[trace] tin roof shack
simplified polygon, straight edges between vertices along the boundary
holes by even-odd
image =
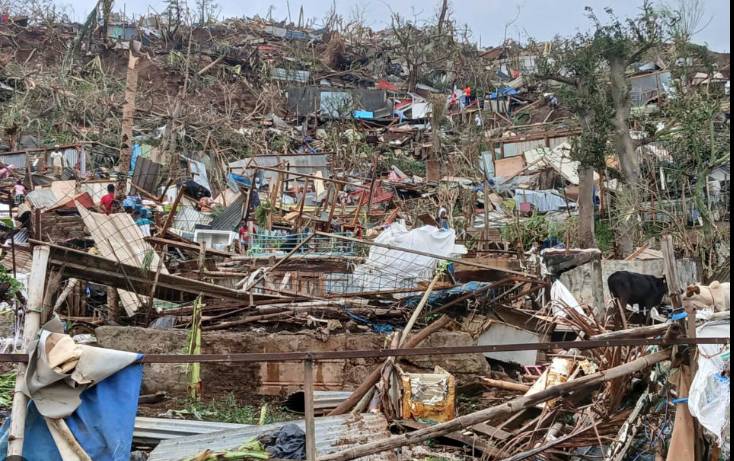
[[[107,30],[107,38],[117,41],[129,41],[138,37],[138,31],[136,25],[123,22],[118,22],[109,24]]]
[[[329,87],[317,87],[313,86],[299,87],[294,86],[287,89],[287,110],[300,118],[309,114],[316,113],[322,118],[331,119],[349,118],[357,111],[372,112],[372,118],[391,116],[392,108],[387,99],[387,91],[375,89],[356,89]]]

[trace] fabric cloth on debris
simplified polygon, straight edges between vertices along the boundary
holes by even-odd
[[[143,371],[142,364],[134,364],[124,368],[88,389],[81,394],[81,403],[74,413],[64,419],[78,443],[94,461],[129,461],[135,418]],[[26,419],[23,457],[28,461],[65,461],[55,443],[44,418],[39,412],[34,402],[30,402]],[[0,429],[0,453],[6,453],[10,423],[9,417]]]
[[[364,264],[358,265],[354,270],[350,286],[345,287],[347,292],[370,291],[416,287],[418,282],[430,279],[437,263],[437,258],[372,246],[367,259]],[[444,230],[428,225],[408,231],[402,223],[393,223],[373,241],[396,247],[426,252],[440,256],[448,256],[455,250],[455,233],[454,229]]]
[[[724,352],[731,349],[727,346],[714,344],[698,345],[699,352],[697,372],[691,384],[688,396],[688,407],[692,415],[698,419],[701,425],[717,437],[719,446],[729,443],[730,398],[730,378],[723,374],[725,366]],[[730,319],[705,323],[697,329],[696,337],[702,338],[709,337],[730,337]]]
[[[568,201],[553,190],[536,190],[516,189],[514,198],[518,209],[522,203],[531,203],[534,207],[536,211],[543,213],[560,210],[573,207],[574,202]]]
[[[301,460],[306,458],[305,447],[305,432],[294,424],[286,424],[279,429],[274,435],[265,437],[260,440],[274,459],[286,459]]]
[[[71,338],[63,333],[63,327],[58,319],[53,319],[47,323],[41,331],[40,338],[33,346],[23,386],[23,392],[34,401],[39,412],[44,416],[54,418],[67,417],[75,411],[81,402],[80,395],[88,387],[105,379],[139,359],[139,354],[75,344]]]

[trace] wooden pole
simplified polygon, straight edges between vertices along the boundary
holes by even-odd
[[[24,325],[22,352],[31,353],[29,349],[32,342],[37,336],[40,325],[46,275],[50,251],[49,246],[34,246],[31,271],[28,285],[29,289]],[[14,456],[19,458],[23,455],[24,432],[27,410],[28,399],[22,391],[26,370],[26,364],[18,364],[11,416],[11,423],[8,438],[8,450],[7,454],[9,458]]]
[[[442,277],[442,271],[438,271],[431,281],[418,305],[414,310],[408,322],[402,331],[398,345],[398,347],[402,346],[405,342],[417,319],[425,306],[434,287],[438,280]]]
[[[554,386],[549,387],[537,393],[513,399],[501,405],[465,415],[444,423],[440,423],[417,431],[369,443],[320,457],[318,461],[347,461],[409,445],[416,445],[430,439],[439,437],[499,417],[514,413],[580,389],[596,385],[626,376],[648,368],[671,357],[671,350],[664,350],[647,355],[628,363]]]
[[[314,414],[314,392],[313,369],[314,364],[312,360],[304,360],[304,394],[306,441],[306,457],[307,461],[316,461],[315,423]]]
[[[486,163],[485,166],[485,174],[483,180],[483,190],[484,212],[484,220],[483,250],[489,248],[487,240],[489,239],[489,215],[488,217],[489,209],[489,191],[488,184],[486,176]]]
[[[671,235],[667,234],[661,237],[661,248],[663,255],[665,276],[673,307],[677,309],[683,307],[681,294],[682,294],[679,284],[673,243]],[[692,305],[685,308],[687,315],[685,319],[681,321],[681,326],[685,329],[687,338],[696,339],[696,308]],[[692,421],[694,432],[694,448],[697,458],[700,453],[702,447],[700,435],[701,435],[701,427],[694,418]],[[697,349],[694,347],[688,354],[688,362],[690,370],[690,375],[694,376],[697,370],[696,354],[693,352]]]
[[[130,50],[129,55],[126,79],[125,98],[122,110],[122,122],[121,129],[122,135],[118,168],[118,177],[116,195],[121,198],[126,195],[126,187],[131,158],[133,127],[137,89],[138,77],[138,70],[136,65],[139,58],[135,57]]]

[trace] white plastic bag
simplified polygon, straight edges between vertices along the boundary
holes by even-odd
[[[728,360],[724,360],[723,354],[730,350],[729,345],[707,344],[699,346],[698,368],[690,387],[688,402],[690,413],[699,420],[700,424],[715,435],[718,439],[719,446],[729,445],[729,436],[728,432],[730,404],[730,381],[728,377],[722,376],[722,372],[727,364]],[[730,320],[724,320],[706,323],[697,329],[697,337],[730,337]]]

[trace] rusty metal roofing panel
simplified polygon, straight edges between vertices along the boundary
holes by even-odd
[[[316,446],[318,455],[323,455],[370,442],[387,438],[390,436],[386,419],[382,414],[373,414],[368,413],[359,415],[345,415],[315,418],[316,434]],[[252,439],[265,434],[275,432],[287,423],[294,423],[304,431],[304,420],[299,420],[216,432],[162,441],[150,454],[148,461],[177,461],[190,458],[207,449],[215,451],[233,449]],[[394,456],[388,452],[360,458],[362,460],[395,460]]]

